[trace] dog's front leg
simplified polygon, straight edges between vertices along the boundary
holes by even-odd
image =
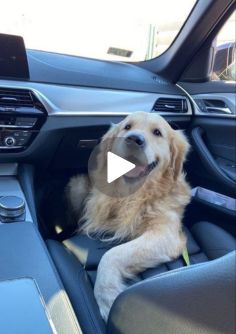
[[[171,260],[178,257],[181,253],[185,244],[185,238],[179,233],[179,229],[177,227],[173,229],[173,226],[163,226],[147,232],[138,238],[126,243],[115,247],[108,251],[102,258],[98,267],[97,277],[94,290],[95,297],[99,306],[102,317],[107,320],[111,306],[116,298],[126,287],[124,281],[125,278],[130,278],[136,274],[146,269]]]
[[[99,264],[97,274],[94,290],[95,297],[99,307],[102,317],[106,322],[108,317],[110,309],[114,301],[119,294],[125,289],[125,285],[123,282],[122,272],[119,259],[116,250],[117,246],[107,252],[102,258]]]

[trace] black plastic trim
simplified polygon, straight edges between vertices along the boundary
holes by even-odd
[[[10,162],[37,163],[37,166],[49,166],[62,139],[64,134],[69,133],[73,129],[78,131],[78,135],[81,131],[81,127],[87,129],[93,127],[95,129],[99,127],[108,128],[111,124],[120,122],[126,116],[92,116],[94,117],[86,116],[68,116],[64,117],[50,116],[46,120],[39,133],[32,143],[25,151],[16,153],[7,153],[9,154],[0,153],[0,162]],[[165,118],[173,127],[184,129],[188,125],[192,115],[174,115],[172,116],[166,116]],[[91,138],[93,134],[91,131]]]
[[[216,162],[214,158],[206,146],[204,142],[202,137],[204,133],[204,130],[199,127],[197,127],[192,129],[191,134],[191,135],[195,148],[199,155],[205,168],[213,175],[214,175],[217,180],[223,185],[226,187],[230,188],[231,191],[235,192],[236,186],[236,182],[235,182],[226,175],[221,169]]]
[[[26,164],[20,164],[18,167],[18,179],[22,188],[25,197],[31,214],[32,219],[36,226],[38,226],[36,210],[35,202],[36,203],[35,199],[34,184],[34,168],[32,165]]]

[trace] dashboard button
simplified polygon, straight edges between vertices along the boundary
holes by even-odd
[[[23,131],[21,135],[21,137],[28,138],[30,137],[31,133],[32,132],[27,131]]]
[[[17,142],[17,143],[19,146],[23,146],[27,143],[28,139],[26,138],[20,138]]]
[[[34,126],[36,122],[36,118],[29,118],[17,117],[15,124],[15,125],[21,127],[19,126],[25,127],[23,126],[32,127]]]
[[[20,132],[19,131],[15,131],[14,133],[13,131],[13,136],[16,138],[20,137]]]

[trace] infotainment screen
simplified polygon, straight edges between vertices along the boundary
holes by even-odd
[[[0,78],[12,78],[29,79],[29,72],[27,58],[26,51],[23,38],[19,36],[3,34],[0,34]]]

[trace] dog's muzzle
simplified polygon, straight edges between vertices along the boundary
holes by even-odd
[[[139,148],[144,148],[146,143],[144,136],[140,134],[136,134],[134,133],[132,134],[131,134],[125,138],[125,142],[128,147],[135,148],[135,149]]]

